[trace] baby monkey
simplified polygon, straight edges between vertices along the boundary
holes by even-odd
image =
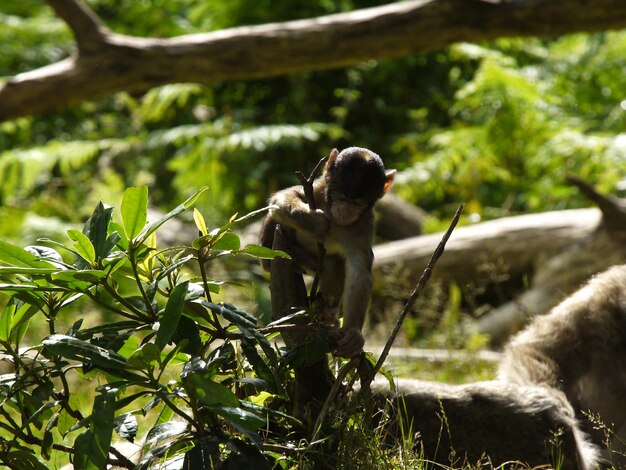
[[[364,341],[361,331],[369,304],[372,285],[372,273],[373,205],[391,188],[395,175],[395,170],[386,171],[380,157],[366,148],[351,147],[339,152],[335,149],[330,154],[323,174],[312,183],[316,210],[310,210],[302,185],[294,186],[275,193],[268,201],[273,207],[264,221],[260,235],[260,242],[263,246],[272,247],[276,224],[291,231],[295,242],[290,256],[304,272],[310,273],[317,269],[318,243],[322,243],[326,251],[323,270],[320,274],[319,292],[325,297],[332,299],[335,304],[340,303],[340,310],[343,314],[343,327],[332,330],[331,337],[337,341],[337,354],[344,357],[353,357],[363,349]],[[270,262],[266,260],[262,266],[269,272]]]

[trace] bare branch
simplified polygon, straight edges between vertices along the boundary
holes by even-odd
[[[307,179],[299,169],[296,173],[296,175],[301,182],[309,208],[313,211],[317,210],[317,206],[314,195],[313,183],[318,172],[321,167],[328,159],[328,157],[323,157],[317,164]],[[309,298],[311,302],[315,301],[317,295],[317,291],[321,274],[324,268],[324,263],[326,252],[324,244],[321,242],[317,242],[318,262],[314,279],[310,291]],[[330,153],[337,152],[337,149],[333,149]]]
[[[80,54],[74,59],[9,78],[0,88],[0,120],[59,110],[73,103],[96,98],[120,91],[143,92],[152,87],[178,82],[205,83],[266,78],[295,72],[352,66],[369,60],[401,56],[441,48],[458,41],[482,41],[504,36],[553,36],[580,31],[595,31],[626,27],[626,3],[622,0],[525,0],[413,0],[311,19],[229,29],[202,34],[181,36],[169,39],[147,39],[108,33],[78,1],[48,0],[75,32],[82,53],[95,44],[95,53]],[[97,31],[92,35],[85,31],[90,22]]]
[[[428,264],[418,282],[415,288],[398,317],[390,335],[374,368],[374,371],[371,377],[373,378],[383,365],[388,355],[392,345],[405,319],[420,293],[430,278],[434,267],[437,261],[443,253],[447,242],[457,224],[465,204],[461,204],[458,208],[447,231],[444,234],[439,244],[435,250]]]

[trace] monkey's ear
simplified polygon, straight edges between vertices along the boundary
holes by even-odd
[[[334,162],[339,154],[339,152],[337,148],[333,148],[330,153],[328,157],[325,169],[325,173],[333,166]]]
[[[391,170],[386,171],[386,178],[385,183],[383,189],[383,194],[387,193],[388,191],[391,187],[394,181],[396,173],[395,169]]]

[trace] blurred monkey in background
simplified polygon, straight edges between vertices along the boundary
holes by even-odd
[[[542,385],[562,391],[573,406],[584,429],[590,433],[594,442],[602,445],[607,430],[590,421],[589,417],[596,417],[613,432],[606,457],[614,463],[624,465],[626,461],[624,454],[626,450],[626,264],[611,268],[593,277],[587,284],[551,310],[548,314],[536,317],[527,328],[513,338],[506,347],[504,359],[499,370],[499,379],[523,385]]]

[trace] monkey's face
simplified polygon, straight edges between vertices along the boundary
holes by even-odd
[[[329,206],[329,213],[332,222],[338,225],[349,225],[357,221],[361,215],[372,208],[374,204],[385,192],[387,188],[387,178],[382,161],[377,155],[366,149],[351,147],[334,156],[329,161],[325,172],[326,186],[326,200]]]
[[[343,226],[349,225],[357,221],[362,214],[370,207],[369,203],[357,200],[355,201],[336,199],[330,201],[330,217],[332,223]]]

